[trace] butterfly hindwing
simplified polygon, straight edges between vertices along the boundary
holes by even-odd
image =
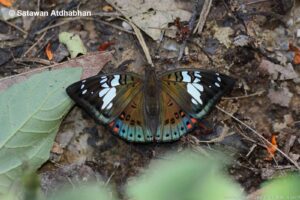
[[[230,91],[233,87],[235,81],[231,78],[225,75],[210,71],[194,69],[179,69],[171,71],[161,74],[159,77],[162,82],[162,90],[168,93],[171,97],[182,109],[184,111],[194,118],[199,119],[203,118],[207,114],[209,113],[212,108],[225,93]]]
[[[121,73],[119,74],[103,74],[91,77],[77,82],[71,85],[67,88],[67,92],[70,97],[80,106],[84,108],[96,121],[105,124],[107,124],[116,118],[126,107],[130,102],[141,90],[142,83],[142,79],[137,75],[133,73]]]
[[[160,124],[156,135],[155,140],[159,142],[165,142],[177,140],[183,135],[189,132],[195,128],[197,120],[194,118],[190,116],[185,112],[182,109],[169,95],[164,89],[161,93],[161,98],[160,103],[161,101],[160,110],[161,108],[160,117]]]
[[[139,93],[131,101],[127,106],[116,119],[109,124],[109,128],[111,129],[113,133],[126,140],[132,142],[149,142],[153,140],[152,134],[151,133],[146,126],[145,120],[144,118],[143,107],[144,97],[143,93]]]

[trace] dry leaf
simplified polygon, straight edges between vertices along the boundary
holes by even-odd
[[[232,36],[234,32],[230,27],[215,27],[215,32],[214,37],[219,40],[219,42],[226,46],[226,48],[229,48],[232,42],[230,38],[231,34]]]
[[[101,44],[98,48],[99,51],[104,51],[112,45],[116,44],[115,43],[114,41],[105,41],[105,42]]]
[[[1,4],[7,7],[12,7],[12,6],[15,1],[16,0],[0,0],[0,4]]]
[[[128,18],[132,20],[132,22],[150,36],[154,40],[159,40],[165,28],[167,28],[169,23],[173,22],[176,18],[180,18],[180,21],[188,21],[191,15],[188,8],[192,2],[169,0],[160,1],[159,3],[155,0],[146,0],[142,1],[138,0],[105,0],[113,6]]]
[[[293,62],[295,63],[293,64],[300,64],[300,49],[296,47],[291,44],[290,43],[290,47],[289,45],[290,50],[294,52],[295,53]]]
[[[271,141],[272,145],[269,145],[267,148],[268,153],[269,153],[268,157],[264,158],[267,160],[272,160],[272,159],[275,155],[276,150],[277,152],[278,145],[277,147],[276,135],[272,135]]]
[[[47,56],[48,60],[52,60],[53,58],[53,54],[51,48],[51,43],[48,43],[45,49],[45,52]]]
[[[293,97],[293,93],[291,93],[287,87],[285,87],[277,90],[273,89],[270,89],[268,95],[269,98],[273,104],[277,104],[284,107],[288,107],[292,97]]]
[[[273,80],[279,79],[280,80],[286,80],[298,78],[298,74],[295,71],[292,65],[292,64],[289,63],[286,67],[280,66],[282,65],[275,64],[267,60],[265,60],[263,59],[260,64],[259,67],[259,68],[262,72],[266,72],[270,75],[271,75]]]
[[[109,6],[111,5],[106,5],[104,6],[103,6],[102,10],[105,12],[110,12],[114,11],[113,7]]]
[[[17,83],[26,79],[32,75],[44,71],[48,70],[61,68],[78,67],[83,67],[83,74],[81,78],[86,78],[90,76],[95,75],[99,72],[106,63],[111,60],[112,56],[111,52],[94,52],[88,54],[84,56],[69,60],[69,61],[49,66],[36,69],[20,74],[14,76],[6,77],[2,79],[0,79],[0,91],[1,91],[7,88],[15,83]]]

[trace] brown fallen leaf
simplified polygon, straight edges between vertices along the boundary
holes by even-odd
[[[0,79],[0,92],[5,89],[16,83],[20,82],[27,79],[29,77],[34,74],[39,73],[46,70],[50,70],[63,68],[74,67],[82,67],[83,69],[82,79],[95,75],[102,69],[104,65],[112,59],[112,52],[93,52],[81,57],[75,58],[65,62],[45,67],[43,67],[36,69],[20,74]]]
[[[271,103],[276,104],[277,104],[284,107],[288,107],[291,100],[293,96],[293,92],[292,94],[287,87],[284,87],[277,90],[276,90],[272,88],[269,91],[268,96],[271,101]]]
[[[51,48],[51,43],[48,43],[45,49],[45,52],[47,56],[48,60],[52,60],[53,58],[53,54]]]
[[[275,151],[276,152],[278,147],[276,139],[276,135],[272,135],[271,141],[272,145],[269,145],[267,148],[267,150],[269,154],[265,159],[266,160],[272,160],[275,155]]]
[[[259,66],[259,70],[264,73],[271,75],[273,80],[278,80],[276,79],[282,80],[286,80],[298,78],[299,76],[290,63],[285,67],[281,66],[282,65],[275,64],[267,60],[263,59],[260,64]]]
[[[106,5],[102,7],[102,10],[105,12],[110,12],[114,11],[113,7],[109,5]]]
[[[294,46],[291,44],[289,45],[289,49],[295,53],[293,62],[295,63],[293,64],[300,64],[300,49],[298,47]]]
[[[7,7],[12,7],[12,6],[15,1],[16,0],[0,0],[0,4],[1,4]]]
[[[182,21],[188,21],[191,16],[191,12],[189,11],[192,6],[192,2],[188,1],[165,0],[158,3],[156,0],[142,0],[144,1],[136,0],[106,0],[109,4],[115,8],[115,10],[120,11],[126,18],[130,18],[135,25],[142,30],[154,40],[159,40],[162,34],[167,27],[168,29],[168,24],[173,22],[177,17]]]
[[[107,49],[111,46],[115,44],[115,42],[113,41],[106,41],[104,42],[100,45],[99,45],[98,49],[101,53],[101,51],[105,51]]]

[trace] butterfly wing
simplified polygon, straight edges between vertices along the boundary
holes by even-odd
[[[122,112],[136,95],[141,91],[142,85],[142,80],[137,74],[131,73],[122,73],[118,74],[103,74],[91,77],[77,82],[69,86],[66,90],[68,94],[73,100],[93,117],[97,122],[105,124],[109,123],[119,116]]]
[[[160,123],[155,137],[155,141],[162,142],[167,142],[177,140],[183,135],[188,132],[194,129],[196,125],[197,120],[188,114],[181,108],[177,102],[173,100],[171,96],[164,90],[162,90],[161,93],[160,107],[161,111],[160,118]]]
[[[224,94],[232,90],[235,82],[232,78],[226,75],[217,73],[212,71],[201,70],[195,69],[179,69],[171,71],[158,75],[162,83],[162,90],[168,93],[168,94],[178,105],[183,111],[193,118],[200,119],[210,112],[213,107]]]
[[[146,124],[144,116],[144,93],[141,92],[135,96],[127,106],[120,114],[117,118],[108,125],[112,132],[118,136],[130,142],[148,142],[153,141],[153,137],[150,131],[146,126]]]

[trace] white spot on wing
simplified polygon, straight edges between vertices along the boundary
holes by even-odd
[[[197,105],[198,103],[195,99],[191,98],[193,99],[191,100],[193,104]]]
[[[201,80],[199,78],[195,78],[193,82],[195,83],[199,83]]]
[[[106,76],[105,78],[101,77],[100,83],[103,83],[107,81],[107,80]]]
[[[201,104],[203,104],[203,103],[200,97],[201,95],[201,93],[190,83],[188,83],[187,86],[187,90],[190,95],[198,102]]]
[[[86,88],[83,92],[82,90],[82,95],[84,95],[87,91],[87,90]]]
[[[198,78],[202,78],[202,76],[201,76],[199,71],[195,71],[197,72],[194,72],[194,76]]]
[[[221,82],[221,78],[219,77],[217,77],[217,79],[220,83]]]
[[[107,106],[106,110],[107,109],[113,108],[111,107],[113,106],[112,102]]]
[[[85,83],[86,81],[87,80],[82,80],[82,83]]]
[[[106,88],[104,89],[99,92],[99,96],[100,98],[104,96],[110,89],[111,88]]]
[[[218,87],[220,87],[220,84],[216,82],[215,81],[215,85]]]
[[[112,87],[120,85],[119,81],[120,79],[120,75],[114,75],[114,77],[111,82],[111,86],[114,86]]]
[[[194,83],[193,86],[201,92],[205,91],[204,90],[203,86],[200,84]]]
[[[185,82],[191,82],[191,78],[187,71],[182,71],[182,74],[181,72],[183,79],[182,81]]]
[[[106,82],[101,85],[101,86],[107,88],[109,88],[109,86]]]
[[[80,89],[83,89],[85,86],[86,85],[82,84]]]
[[[116,95],[116,88],[109,88],[109,90],[105,96],[104,96],[103,100],[103,104],[101,108],[103,110],[113,99]]]

